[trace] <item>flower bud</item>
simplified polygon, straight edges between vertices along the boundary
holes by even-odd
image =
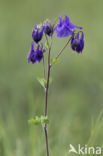
[[[53,33],[53,29],[50,21],[47,19],[46,22],[45,20],[43,25],[45,34],[47,34],[49,36]]]

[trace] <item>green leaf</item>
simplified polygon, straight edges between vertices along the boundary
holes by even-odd
[[[43,88],[46,88],[47,82],[44,78],[39,78],[37,79],[39,83],[40,83]]]
[[[61,60],[60,58],[51,58],[51,64],[55,64]]]
[[[41,116],[40,119],[42,124],[48,124],[49,122],[48,117],[46,116]]]
[[[48,124],[49,122],[48,118],[46,117],[48,116],[42,116],[40,117],[36,116],[36,117],[29,120],[27,121],[31,124],[39,125],[42,124]]]

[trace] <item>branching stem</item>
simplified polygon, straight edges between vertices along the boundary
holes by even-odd
[[[56,57],[56,59],[59,58],[59,57],[62,53],[69,43],[71,41],[72,37],[67,41],[67,42],[64,47],[60,50]]]

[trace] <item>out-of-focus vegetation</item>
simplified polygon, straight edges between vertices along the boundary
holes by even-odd
[[[29,119],[36,115],[41,116],[44,112],[44,95],[42,87],[39,84],[35,78],[43,76],[42,67],[42,63],[31,64],[27,65],[27,54],[30,48],[32,27],[37,23],[43,22],[47,18],[51,19],[52,21],[61,14],[67,14],[73,23],[84,27],[85,39],[85,48],[82,54],[79,55],[71,50],[69,45],[62,55],[62,59],[52,70],[53,81],[49,91],[49,105],[48,110],[50,123],[48,128],[49,134],[49,143],[51,156],[72,156],[72,154],[68,154],[69,144],[73,144],[76,148],[78,144],[84,145],[88,143],[91,145],[103,146],[103,126],[102,115],[97,124],[96,121],[103,107],[103,33],[103,19],[102,15],[103,5],[103,0],[66,0],[62,1],[58,0],[42,0],[44,1],[36,0],[1,0],[0,3],[0,156],[45,156],[44,131],[43,133],[42,127],[35,127],[28,124],[28,119]],[[67,39],[60,39],[55,37],[54,40],[52,55],[55,55],[64,45]]]

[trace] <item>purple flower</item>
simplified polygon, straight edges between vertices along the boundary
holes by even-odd
[[[32,64],[33,64],[37,61],[40,62],[43,56],[43,47],[42,46],[40,47],[38,43],[37,46],[36,50],[34,50],[34,42],[32,41],[30,50],[27,57],[28,61],[29,64],[31,60]]]
[[[43,26],[40,25],[36,25],[36,27],[35,25],[32,31],[32,36],[33,40],[37,43],[42,39],[43,33]]]
[[[39,45],[38,43],[36,51],[36,59],[39,63],[43,57],[43,53],[42,49]]]
[[[84,47],[84,36],[83,32],[80,32],[79,32],[74,36],[72,37],[71,42],[71,48],[78,53],[81,53]],[[80,34],[81,33],[81,38],[80,36],[79,38]]]
[[[65,16],[64,20],[63,18],[62,20],[62,16],[59,17],[59,22],[58,23],[55,27],[57,37],[68,37],[68,36],[73,34],[75,28],[83,29],[81,28],[83,27],[80,27],[71,23],[68,16]]]
[[[44,32],[49,36],[53,33],[53,29],[51,25],[51,22],[47,19],[48,20],[44,21],[43,28],[44,26]]]
[[[30,50],[27,57],[28,61],[29,64],[31,60],[32,63],[35,63],[36,61],[36,51],[35,53],[34,49],[33,45],[34,47],[34,42],[32,41]]]

